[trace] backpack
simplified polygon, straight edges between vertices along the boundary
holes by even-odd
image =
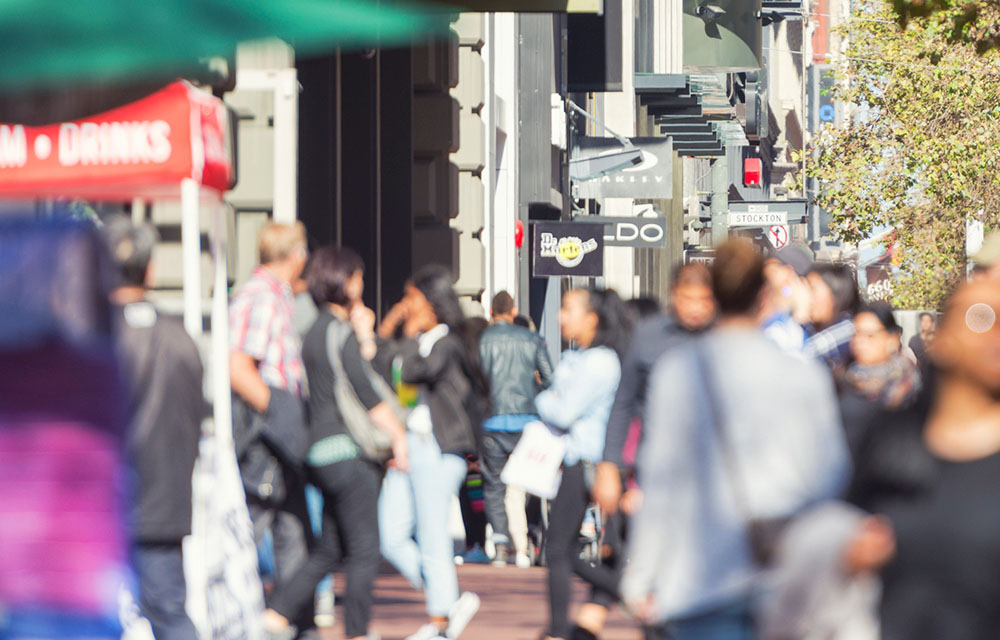
[[[349,380],[342,359],[343,348],[347,340],[353,333],[353,328],[347,323],[335,321],[329,325],[327,332],[327,348],[328,356],[334,376],[334,398],[340,415],[350,435],[361,450],[363,456],[371,461],[384,462],[392,457],[392,440],[390,436],[378,428],[372,421],[367,410],[361,402]],[[368,361],[363,361],[362,365],[373,389],[382,401],[388,402],[401,421],[405,424],[406,415],[390,385],[374,371]]]

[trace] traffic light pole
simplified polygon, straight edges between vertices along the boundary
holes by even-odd
[[[729,177],[728,164],[726,154],[711,160],[711,203],[710,207],[712,224],[711,235],[712,246],[719,246],[727,240],[729,234],[728,225],[728,205]]]

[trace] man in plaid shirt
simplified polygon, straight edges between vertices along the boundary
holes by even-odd
[[[311,533],[302,480],[287,459],[283,460],[277,450],[262,439],[255,428],[263,422],[305,434],[302,407],[305,379],[300,340],[294,328],[293,318],[295,309],[293,286],[299,281],[308,256],[304,226],[300,223],[289,225],[270,223],[262,229],[259,240],[260,264],[231,300],[229,317],[231,386],[234,393],[234,432],[255,538],[259,544],[268,530],[272,533],[276,574],[278,583],[286,581],[306,559]]]

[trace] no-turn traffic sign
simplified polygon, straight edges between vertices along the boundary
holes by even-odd
[[[783,225],[770,226],[767,232],[767,238],[775,249],[781,249],[787,245],[789,238],[789,233],[788,226]]]

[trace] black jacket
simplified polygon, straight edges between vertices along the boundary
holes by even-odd
[[[122,311],[119,335],[119,349],[130,390],[130,425],[127,438],[129,458],[137,480],[130,516],[133,540],[144,543],[178,544],[191,531],[192,503],[192,473],[198,453],[202,421],[208,414],[208,406],[202,395],[202,364],[195,344],[185,331],[179,318],[158,314],[149,302],[127,305]]]
[[[538,335],[525,328],[504,322],[489,326],[481,335],[479,349],[481,364],[491,388],[491,415],[536,414],[534,400],[539,391],[548,387],[551,383],[553,368],[545,343]]]
[[[633,419],[642,417],[645,411],[647,387],[650,374],[656,362],[663,354],[690,339],[696,333],[684,329],[672,316],[664,315],[645,320],[636,327],[622,363],[621,378],[609,416],[606,434],[606,442],[603,459],[624,468],[623,450]]]
[[[433,433],[442,452],[464,456],[476,453],[481,437],[481,423],[485,417],[487,400],[473,382],[468,367],[468,361],[461,340],[452,333],[439,339],[426,357],[420,355],[417,340],[405,340],[398,344],[398,355],[402,358],[401,373],[402,381],[417,386],[430,411]]]
[[[234,393],[232,407],[234,443],[245,490],[250,495],[280,504],[287,496],[288,485],[303,472],[302,464],[308,448],[309,438],[302,401],[287,391],[271,387],[268,409],[264,414],[257,412]]]

